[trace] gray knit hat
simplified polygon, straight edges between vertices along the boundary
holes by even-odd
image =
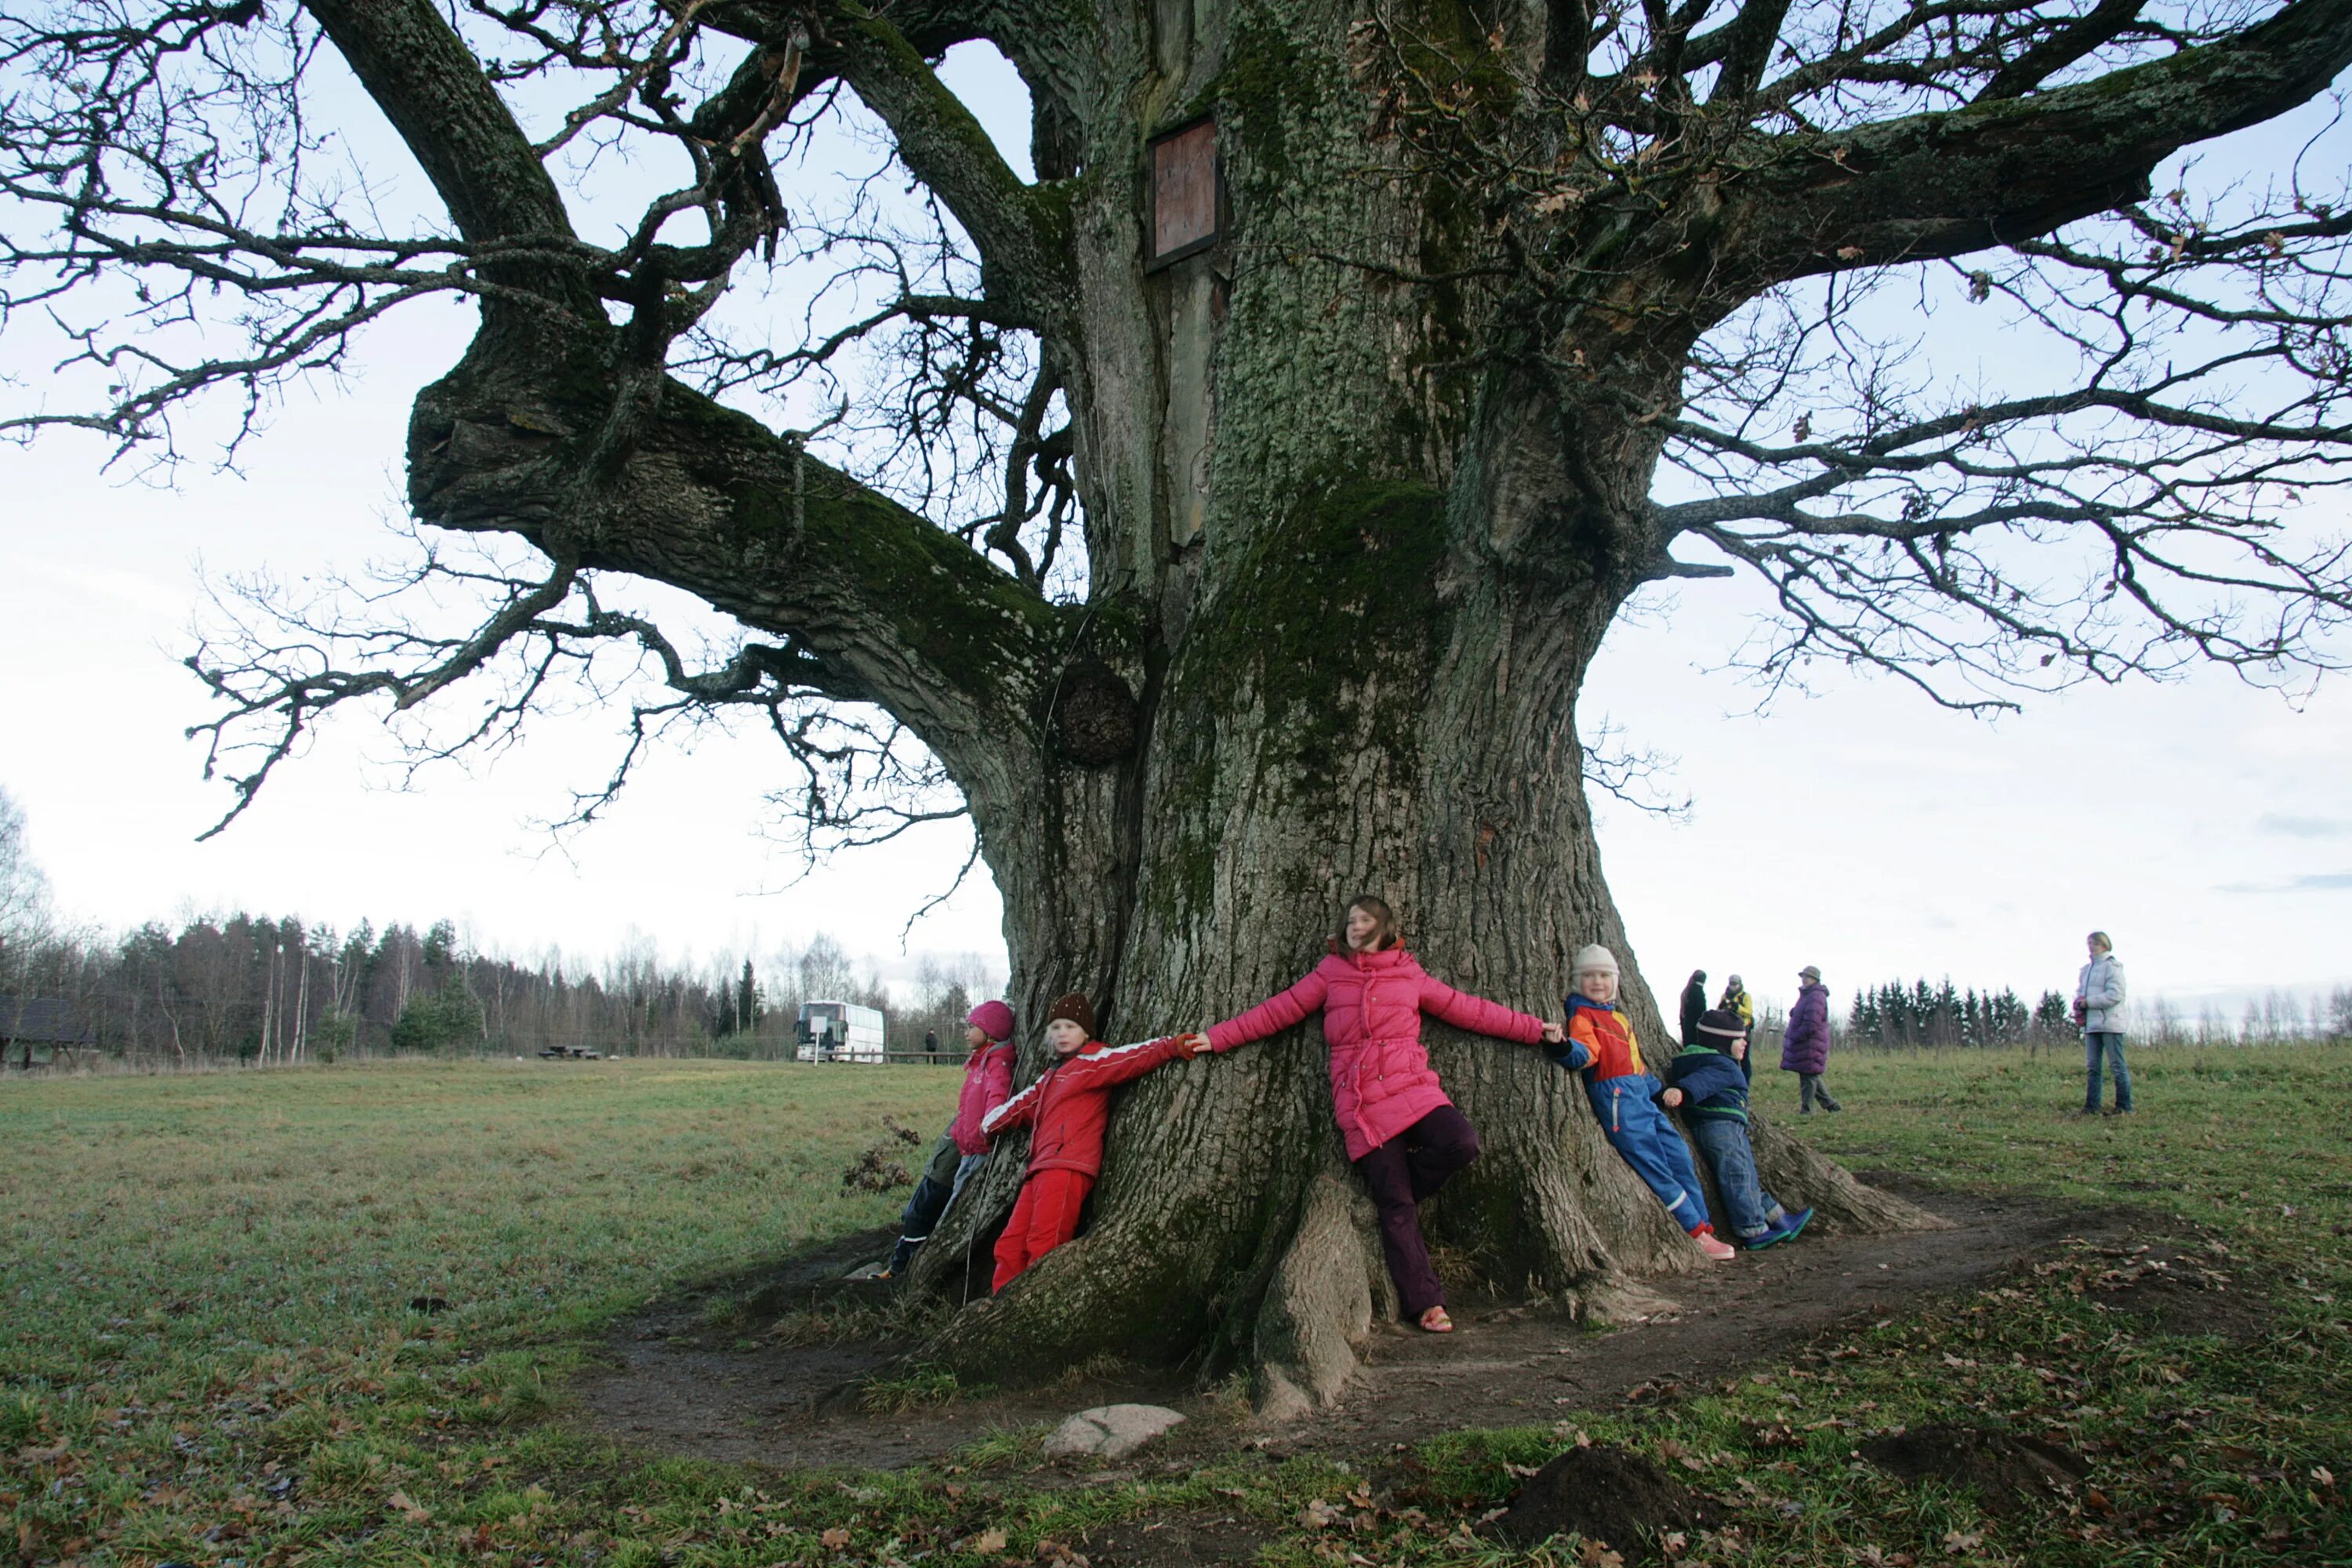
[[[1572,963],[1570,975],[1571,981],[1588,972],[1603,971],[1613,976],[1619,974],[1619,963],[1612,952],[1603,945],[1591,944],[1580,950],[1576,954]]]

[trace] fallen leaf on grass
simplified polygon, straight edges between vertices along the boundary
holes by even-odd
[[[403,1515],[409,1522],[420,1524],[429,1521],[432,1516],[430,1510],[416,1503],[403,1490],[396,1489],[386,1499],[388,1505]]]
[[[996,1555],[1003,1552],[1007,1545],[1007,1536],[1002,1529],[991,1528],[968,1537],[956,1543],[956,1550],[980,1555]]]
[[[1956,1554],[1974,1551],[1982,1544],[1982,1532],[1963,1532],[1954,1530],[1947,1531],[1943,1538],[1943,1545],[1948,1552]]]
[[[1297,1519],[1301,1524],[1312,1529],[1328,1529],[1340,1522],[1344,1517],[1343,1512],[1324,1500],[1318,1498],[1310,1500],[1302,1510]]]
[[[832,1527],[822,1532],[819,1542],[829,1551],[843,1551],[848,1546],[850,1540],[850,1531],[845,1528]]]
[[[1587,1540],[1580,1546],[1579,1560],[1583,1568],[1622,1568],[1623,1561],[1622,1554],[1598,1542]]]

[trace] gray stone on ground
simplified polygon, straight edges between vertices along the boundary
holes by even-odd
[[[1113,1460],[1126,1457],[1156,1436],[1186,1419],[1182,1415],[1162,1406],[1136,1404],[1120,1404],[1087,1409],[1068,1416],[1045,1440],[1043,1450],[1048,1457],[1089,1456]]]

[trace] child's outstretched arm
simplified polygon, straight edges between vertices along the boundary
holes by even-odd
[[[1565,1070],[1577,1071],[1590,1066],[1595,1058],[1596,1050],[1590,1031],[1590,1026],[1576,1011],[1571,1010],[1570,1020],[1562,1038],[1547,1044],[1546,1052],[1551,1060]]]
[[[1560,1037],[1559,1027],[1486,998],[1455,989],[1424,973],[1418,996],[1421,1009],[1458,1028],[1522,1043],[1555,1042]]]
[[[1182,1034],[1108,1049],[1077,1058],[1063,1070],[1075,1074],[1087,1089],[1111,1087],[1139,1078],[1172,1060],[1178,1060],[1202,1054],[1211,1048],[1206,1035]]]
[[[1017,1127],[1033,1125],[1040,1099],[1039,1090],[1045,1079],[1041,1075],[1040,1079],[985,1113],[981,1123],[982,1133],[990,1138]]]
[[[1221,1053],[1243,1044],[1261,1039],[1297,1025],[1322,1007],[1328,989],[1321,974],[1313,971],[1289,987],[1241,1014],[1210,1026],[1203,1037],[1211,1042],[1210,1047]]]

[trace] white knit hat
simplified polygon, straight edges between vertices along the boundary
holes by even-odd
[[[1576,954],[1571,966],[1571,980],[1590,972],[1603,971],[1613,976],[1619,973],[1619,963],[1612,952],[1603,945],[1592,944],[1580,949]]]

